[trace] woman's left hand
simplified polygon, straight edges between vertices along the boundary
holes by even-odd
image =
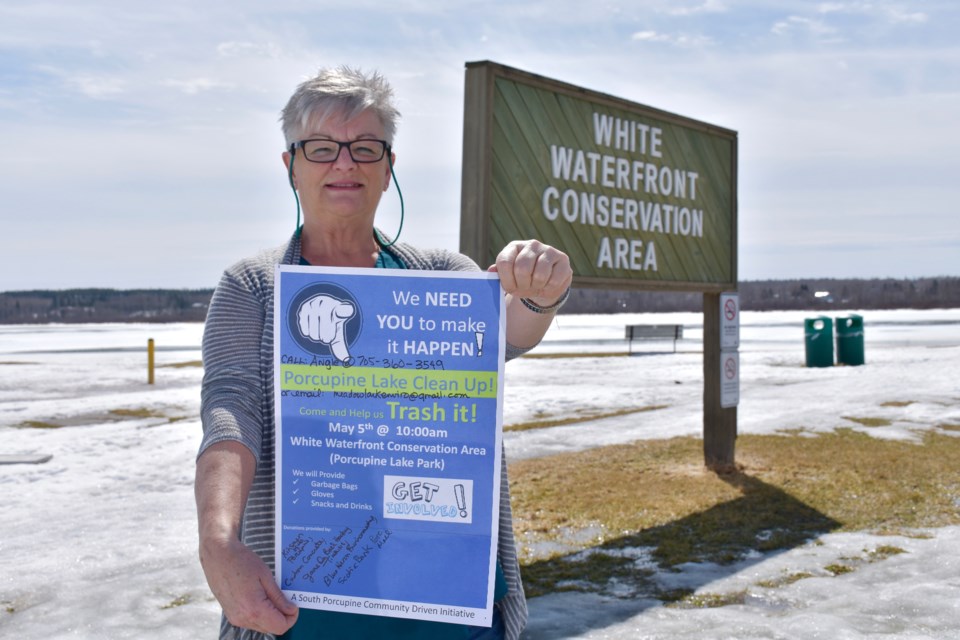
[[[558,300],[571,284],[573,275],[568,255],[556,248],[534,239],[510,242],[497,256],[495,264],[489,267],[488,271],[497,272],[502,286],[505,292],[515,297],[526,298],[541,306],[549,306]]]

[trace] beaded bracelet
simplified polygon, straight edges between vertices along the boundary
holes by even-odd
[[[534,312],[540,314],[547,314],[555,312],[560,309],[567,300],[570,294],[570,290],[569,286],[556,302],[548,306],[541,306],[527,298],[520,298],[520,300],[525,307]]]

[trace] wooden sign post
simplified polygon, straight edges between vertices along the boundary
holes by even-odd
[[[535,238],[564,250],[570,257],[577,287],[613,288],[650,291],[699,291],[704,293],[704,434],[706,463],[713,468],[733,465],[737,410],[720,407],[720,389],[713,386],[720,363],[719,295],[737,289],[737,135],[734,131],[487,61],[466,64],[460,251],[482,264],[491,264],[499,248],[517,238]]]

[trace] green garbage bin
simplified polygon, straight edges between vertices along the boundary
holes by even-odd
[[[837,363],[848,365],[861,365],[865,364],[864,345],[863,318],[855,313],[845,317],[837,317],[836,322],[836,339]]]
[[[833,365],[833,323],[830,317],[821,316],[814,318],[805,319],[805,335],[806,367],[828,367]]]

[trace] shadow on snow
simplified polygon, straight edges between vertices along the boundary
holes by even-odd
[[[546,620],[538,620],[535,611],[523,637],[527,640],[552,640],[569,634],[578,635],[617,624],[653,607],[673,603],[684,606],[686,599],[699,589],[715,581],[737,573],[778,553],[798,547],[823,534],[839,528],[839,523],[780,489],[741,472],[717,473],[718,477],[740,491],[740,497],[669,523],[622,536],[585,550],[532,563],[523,568],[522,574],[528,597],[566,592],[594,593],[600,607],[568,607],[562,595]],[[712,563],[695,571],[683,571],[685,563]],[[585,602],[580,595],[576,602]]]

